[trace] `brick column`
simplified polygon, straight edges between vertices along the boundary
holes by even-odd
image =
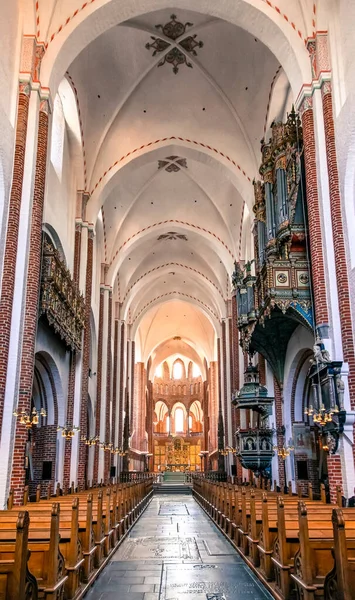
[[[18,106],[14,155],[13,179],[9,203],[8,220],[3,262],[4,268],[2,276],[2,281],[0,301],[0,437],[1,435],[2,423],[5,395],[10,339],[11,324],[15,282],[15,270],[19,230],[20,215],[25,159],[29,105],[30,86],[22,83],[19,88]]]
[[[46,175],[48,135],[48,101],[43,101],[40,106],[38,129],[37,155],[31,221],[31,225],[27,282],[26,305],[23,338],[19,390],[18,410],[30,410],[32,393],[35,356],[35,350],[38,316],[38,307],[40,291],[40,281],[43,213]],[[11,483],[15,490],[15,504],[21,504],[25,483],[25,460],[26,444],[28,440],[28,432],[25,426],[18,421],[16,425],[16,432]],[[9,285],[13,285],[15,275],[14,262],[10,261],[8,270],[5,269],[4,276],[12,270],[12,281]],[[1,299],[0,312],[2,310]],[[10,214],[12,209],[10,205]]]
[[[348,378],[351,408],[355,409],[355,364],[354,341],[352,327],[352,322],[348,276],[344,236],[339,180],[335,139],[332,99],[332,90],[330,82],[324,82],[322,88],[322,94],[324,125],[326,146],[331,212],[331,220],[333,236],[337,286],[343,350],[344,360],[349,364],[349,374]]]
[[[238,316],[237,301],[236,294],[233,294],[232,299],[232,332],[233,354],[233,391],[240,389],[240,378],[239,343]],[[235,410],[233,406],[232,411],[235,419],[233,432],[235,432],[240,426],[240,411]],[[238,481],[242,481],[242,466],[239,460],[237,460],[237,473]],[[233,447],[236,442],[235,437],[233,440]]]
[[[315,323],[318,328],[323,325],[328,326],[329,319],[326,290],[326,284],[324,264],[320,211],[319,205],[316,154],[316,147],[314,127],[313,104],[312,98],[305,96],[300,111],[302,118],[304,149],[307,200],[311,265],[313,288],[314,305]]]
[[[108,307],[107,339],[107,362],[106,385],[106,404],[105,421],[106,427],[105,431],[106,433],[106,442],[113,442],[114,441],[111,436],[111,388],[112,366],[112,347],[111,343],[112,337],[112,292],[109,290]],[[104,480],[107,481],[110,475],[111,456],[109,452],[105,452],[104,475]]]
[[[125,344],[125,324],[123,321],[121,324],[120,351],[120,375],[119,398],[119,413],[118,417],[119,421],[118,432],[118,446],[122,448],[123,440],[123,414],[125,402],[124,401],[124,388],[125,390],[124,381],[124,366]]]
[[[102,389],[102,366],[103,344],[103,338],[104,334],[103,330],[104,324],[104,288],[100,288],[100,293],[99,312],[98,333],[97,362],[97,370],[96,381],[97,385],[96,402],[95,425],[95,436],[98,436],[102,442],[105,442],[101,438],[100,434],[101,424],[101,411]],[[93,480],[95,483],[99,483],[98,477],[99,465],[99,454],[102,450],[100,449],[99,445],[95,445],[94,458],[94,463]]]
[[[210,362],[209,377],[209,422],[210,446],[209,450],[215,451],[218,446],[217,438],[218,420],[218,364],[215,360]]]
[[[113,363],[113,374],[112,407],[111,434],[111,440],[114,447],[118,447],[118,441],[116,433],[117,431],[116,421],[117,417],[117,382],[118,360],[118,344],[119,324],[118,319],[115,319],[114,324],[114,340]],[[116,455],[112,454],[111,457],[111,466],[116,465],[116,471],[117,469],[117,462],[115,458]]]
[[[88,232],[87,253],[86,278],[85,289],[85,324],[83,341],[82,362],[81,400],[80,401],[80,433],[82,437],[87,437],[87,413],[88,391],[88,378],[90,354],[91,334],[90,327],[91,307],[92,285],[93,259],[93,246],[94,232],[90,228]],[[84,489],[86,481],[86,477],[87,447],[84,441],[80,440],[79,447],[78,474],[78,486],[80,490]]]
[[[74,351],[70,351],[69,368],[68,386],[67,409],[67,415],[66,422],[69,426],[73,427],[74,400],[75,396],[75,386],[76,364],[76,354]],[[64,458],[63,481],[63,489],[66,490],[69,488],[70,484],[71,455],[72,447],[72,439],[66,439],[65,442]]]
[[[274,384],[275,406],[275,410],[276,428],[278,429],[277,438],[277,447],[281,449],[285,444],[285,436],[281,433],[281,429],[283,426],[283,422],[282,391],[275,376],[274,379]],[[279,482],[281,490],[283,491],[285,485],[286,485],[284,473],[284,462],[282,458],[278,455],[278,460]]]
[[[222,408],[222,376],[221,367],[222,363],[221,356],[221,340],[219,337],[217,341],[218,373],[218,450],[222,450],[224,448],[225,440],[224,422]],[[218,458],[218,471],[223,472],[225,471],[225,460],[223,455],[219,453]]]
[[[69,366],[68,388],[67,405],[67,414],[66,421],[68,425],[72,427],[73,425],[75,394],[75,387],[77,363],[77,356],[75,351],[70,351]],[[75,226],[74,250],[73,273],[73,280],[79,290],[80,265],[81,253],[81,240],[82,222],[81,219]],[[68,489],[70,485],[71,453],[72,453],[72,439],[66,439],[65,442],[64,458],[63,481],[63,486],[64,490]]]
[[[228,387],[227,386],[227,352],[226,329],[226,321],[222,321],[222,350],[223,372],[223,397],[224,419],[225,443],[226,447],[230,445],[229,434],[229,408],[227,394]]]
[[[327,464],[329,485],[330,501],[332,504],[336,504],[337,496],[337,487],[339,486],[343,489],[341,458],[341,457],[338,453],[335,455],[327,455]]]

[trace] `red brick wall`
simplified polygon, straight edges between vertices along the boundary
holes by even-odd
[[[104,306],[104,290],[102,287],[100,290],[99,314],[98,331],[97,363],[97,372],[96,379],[97,383],[96,402],[95,434],[95,435],[100,437],[101,407],[101,400],[102,396],[101,392],[102,386],[102,366],[103,344],[103,334]],[[95,445],[94,458],[93,481],[98,483],[98,475],[99,455],[100,449],[98,445]],[[103,442],[107,440],[100,440]]]
[[[20,376],[18,408],[29,411],[31,406],[35,356],[35,347],[37,328],[38,308],[40,289],[40,279],[42,236],[42,228],[46,171],[48,135],[48,102],[41,104],[41,109],[39,114],[37,154],[32,212],[27,281],[25,314]],[[25,484],[25,474],[24,461],[28,434],[25,426],[18,421],[16,425],[16,433],[12,472],[12,485],[15,491],[15,503],[20,503],[22,498]],[[15,269],[12,261],[8,261],[8,269],[13,271],[13,278],[15,275]]]
[[[111,434],[111,440],[114,445],[116,444],[115,439],[116,426],[117,412],[117,381],[118,359],[118,341],[119,323],[117,319],[115,319],[114,324],[114,341],[113,364],[113,379],[112,402],[112,411]],[[115,455],[111,455],[111,465],[115,464]]]
[[[123,442],[123,421],[124,399],[124,364],[125,342],[125,325],[123,321],[121,324],[120,349],[120,376],[119,399],[119,427],[118,442],[118,446],[121,447]]]
[[[88,434],[87,427],[87,413],[88,391],[88,377],[90,354],[91,335],[90,326],[91,306],[92,284],[93,258],[93,241],[94,233],[90,229],[88,233],[87,254],[86,279],[85,290],[85,324],[83,341],[82,360],[82,375],[81,388],[80,411],[80,435],[84,437]],[[78,485],[80,490],[84,489],[86,480],[87,454],[87,447],[84,442],[80,440],[79,447],[78,478]]]
[[[69,373],[68,384],[67,413],[67,423],[73,427],[74,400],[75,394],[75,385],[76,363],[76,352],[70,351]],[[63,489],[66,491],[71,484],[70,479],[71,457],[72,443],[72,439],[66,439],[65,442],[64,465],[63,474]]]
[[[75,396],[75,383],[76,377],[77,357],[75,352],[71,351],[70,354],[67,405],[67,422],[70,426],[74,425],[73,420]],[[81,252],[81,241],[82,223],[76,223],[75,229],[74,248],[73,273],[73,279],[78,289],[79,285]],[[72,443],[72,439],[66,439],[65,442],[64,463],[63,476],[63,485],[64,491],[68,489],[71,483],[70,478]],[[81,436],[81,432],[76,434]]]
[[[307,106],[302,115],[306,184],[307,205],[308,209],[309,236],[310,246],[312,279],[313,279],[314,308],[316,325],[327,324],[329,323],[326,289],[326,285],[323,254],[323,247],[318,192],[317,170],[316,159],[316,146],[315,139],[313,109]],[[310,98],[306,100],[310,103]]]
[[[279,428],[283,426],[283,419],[282,396],[282,392],[275,376],[274,379],[274,384],[275,406],[275,411],[276,427]],[[281,490],[287,482],[285,482],[284,472],[284,468],[283,459],[278,456],[278,461],[279,479]],[[277,444],[278,448],[282,448],[285,443],[285,436],[281,433],[277,433]]]
[[[106,388],[106,414],[105,418],[106,422],[105,424],[106,440],[108,442],[112,441],[111,436],[110,407],[111,409],[111,388],[112,366],[112,348],[111,344],[112,322],[112,292],[109,292],[108,306],[107,345],[107,365]],[[109,476],[111,460],[111,456],[109,452],[105,452],[104,480],[107,481]]]
[[[45,498],[49,486],[52,494],[54,490],[54,488],[56,465],[56,451],[57,429],[57,425],[45,425],[34,429],[33,446],[33,451],[32,455],[33,461],[33,480],[30,486],[30,494],[35,496],[37,484],[41,484],[41,496]],[[52,461],[52,476],[50,480],[42,481],[43,461]]]
[[[226,351],[227,347],[226,340],[226,321],[222,321],[222,349],[223,371],[223,387],[224,385],[223,394],[224,413],[225,417],[224,421],[225,431],[225,446],[230,445],[229,433],[228,420],[229,413],[228,408],[229,408],[228,404],[227,391],[227,356]]]
[[[6,383],[9,351],[11,323],[15,280],[15,270],[19,230],[19,226],[24,169],[29,103],[29,96],[30,90],[25,86],[20,86],[19,94],[14,157],[13,178],[9,204],[8,220],[4,256],[4,267],[2,281],[0,301],[0,437],[1,433]]]
[[[239,350],[239,331],[237,325],[238,316],[237,309],[237,302],[236,297],[234,294],[232,297],[232,320],[233,342],[233,376],[234,380],[233,387],[233,391],[240,390],[240,373]],[[233,431],[234,433],[240,425],[240,411],[235,410],[233,406],[232,411],[235,416],[235,425]],[[238,480],[242,480],[242,466],[239,460],[237,460],[237,474]],[[233,439],[233,447],[236,441],[235,436]]]
[[[334,246],[336,274],[341,328],[344,359],[349,365],[349,374],[348,379],[351,404],[353,410],[355,407],[355,360],[354,345],[348,276],[344,237],[342,213],[337,160],[335,138],[332,98],[330,82],[324,84],[322,89],[324,122],[326,146],[328,172],[331,210],[331,218]]]
[[[341,486],[343,490],[341,463],[341,459],[339,454],[335,455],[330,455],[330,453],[327,457],[328,477],[329,483],[330,499],[332,504],[336,504],[336,490],[337,486]]]

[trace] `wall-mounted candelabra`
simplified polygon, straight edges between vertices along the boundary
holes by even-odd
[[[62,437],[63,437],[67,440],[71,439],[75,436],[76,432],[80,432],[80,428],[76,426],[71,426],[71,425],[67,423],[63,426],[58,425],[57,430],[62,432]]]
[[[39,411],[34,407],[31,412],[22,409],[21,412],[17,411],[17,410],[12,413],[17,418],[19,418],[20,425],[25,425],[29,429],[34,425],[38,425],[40,417],[45,417],[48,415],[43,407]]]

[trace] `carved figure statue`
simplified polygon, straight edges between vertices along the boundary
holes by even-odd
[[[331,362],[330,356],[329,352],[325,349],[323,343],[321,342],[317,342],[313,347],[314,358],[310,360],[312,364],[326,364]]]
[[[341,374],[337,374],[335,378],[336,383],[336,387],[339,405],[341,411],[344,407],[344,393],[345,385],[343,380]]]

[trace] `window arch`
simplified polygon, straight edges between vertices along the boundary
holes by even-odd
[[[184,412],[182,408],[176,408],[175,413],[175,433],[182,433],[184,430]]]
[[[176,379],[182,379],[183,375],[183,365],[180,361],[176,361],[174,364],[173,369],[173,378]]]

